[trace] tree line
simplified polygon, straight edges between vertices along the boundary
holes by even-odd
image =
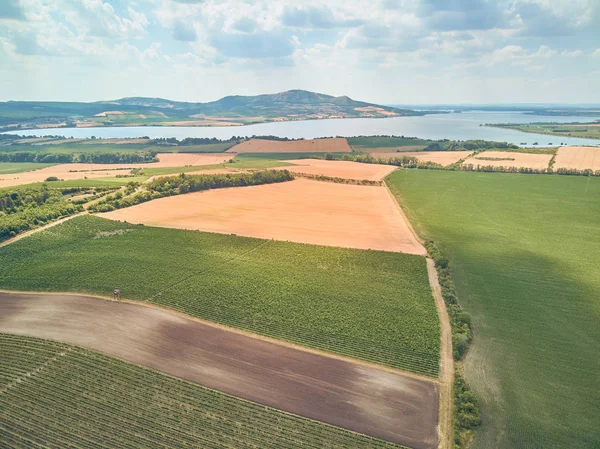
[[[462,360],[472,340],[471,316],[459,305],[456,289],[452,277],[450,262],[441,252],[433,241],[426,241],[425,246],[435,265],[438,276],[442,294],[450,320],[452,332],[452,341],[453,357],[455,361]],[[459,369],[455,369],[453,390],[454,398],[453,418],[454,446],[458,448],[468,447],[468,442],[473,434],[473,429],[481,424],[480,412],[478,402],[475,396],[468,386]]]
[[[45,184],[41,186],[0,193],[0,241],[11,238],[23,232],[59,218],[68,216],[83,210],[82,205],[68,201],[68,195],[78,193],[89,193],[93,189],[76,187],[63,189],[50,189]]]
[[[142,163],[157,162],[156,152],[152,152],[136,153],[132,152],[122,153],[80,153],[76,154],[72,153],[57,153],[35,152],[0,152],[0,162],[24,162],[47,163],[90,163],[107,164],[130,163]]]
[[[283,182],[293,180],[293,174],[286,170],[265,170],[257,172],[247,173],[192,175],[181,174],[176,176],[158,178],[143,186],[145,190],[125,197],[121,192],[106,197],[88,208],[89,212],[105,212],[128,207],[158,198],[194,192],[220,188],[250,186]],[[128,186],[128,191],[132,192],[136,186]]]
[[[464,151],[468,150],[471,151],[480,150],[503,149],[519,149],[519,146],[505,142],[500,142],[481,140],[468,140],[464,141],[443,139],[435,142],[426,147],[423,151]]]

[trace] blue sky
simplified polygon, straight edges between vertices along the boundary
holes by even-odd
[[[229,0],[0,0],[0,100],[45,100],[86,101],[114,99],[126,96],[148,96],[190,101],[209,101],[231,94],[252,95],[298,88],[382,103],[410,104],[445,103],[600,103],[600,0],[514,0],[510,1],[454,0],[233,1]]]

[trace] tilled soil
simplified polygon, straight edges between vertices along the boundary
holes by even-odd
[[[63,294],[30,294],[0,293],[0,332],[11,333],[51,339],[92,349],[239,397],[289,412],[418,449],[437,447],[438,393],[437,383],[406,376],[371,366],[313,353],[220,328],[162,310],[136,304],[115,302],[91,297]]]

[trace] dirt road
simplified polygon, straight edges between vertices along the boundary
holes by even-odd
[[[437,447],[438,396],[437,384],[370,367],[287,347],[214,327],[162,310],[135,304],[114,302],[91,297],[61,294],[30,294],[0,293],[0,332],[19,334],[56,340],[92,349],[227,393],[293,413],[418,449],[428,449]]]

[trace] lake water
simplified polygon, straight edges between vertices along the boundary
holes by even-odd
[[[539,146],[558,145],[562,143],[572,145],[600,145],[600,140],[532,134],[510,130],[480,126],[486,123],[516,123],[549,122],[564,123],[594,121],[600,117],[554,116],[531,115],[520,112],[475,112],[470,112],[407,117],[399,117],[375,119],[364,118],[350,119],[337,119],[263,123],[252,125],[229,127],[162,127],[158,126],[130,127],[70,128],[55,128],[16,131],[11,133],[15,134],[39,136],[46,135],[63,135],[67,137],[84,138],[93,136],[101,138],[116,138],[150,136],[150,138],[173,137],[180,139],[187,137],[213,137],[226,140],[232,136],[271,135],[292,138],[311,138],[335,136],[351,137],[361,135],[400,135],[431,139],[447,139],[458,140],[479,139],[529,145],[538,142]]]

